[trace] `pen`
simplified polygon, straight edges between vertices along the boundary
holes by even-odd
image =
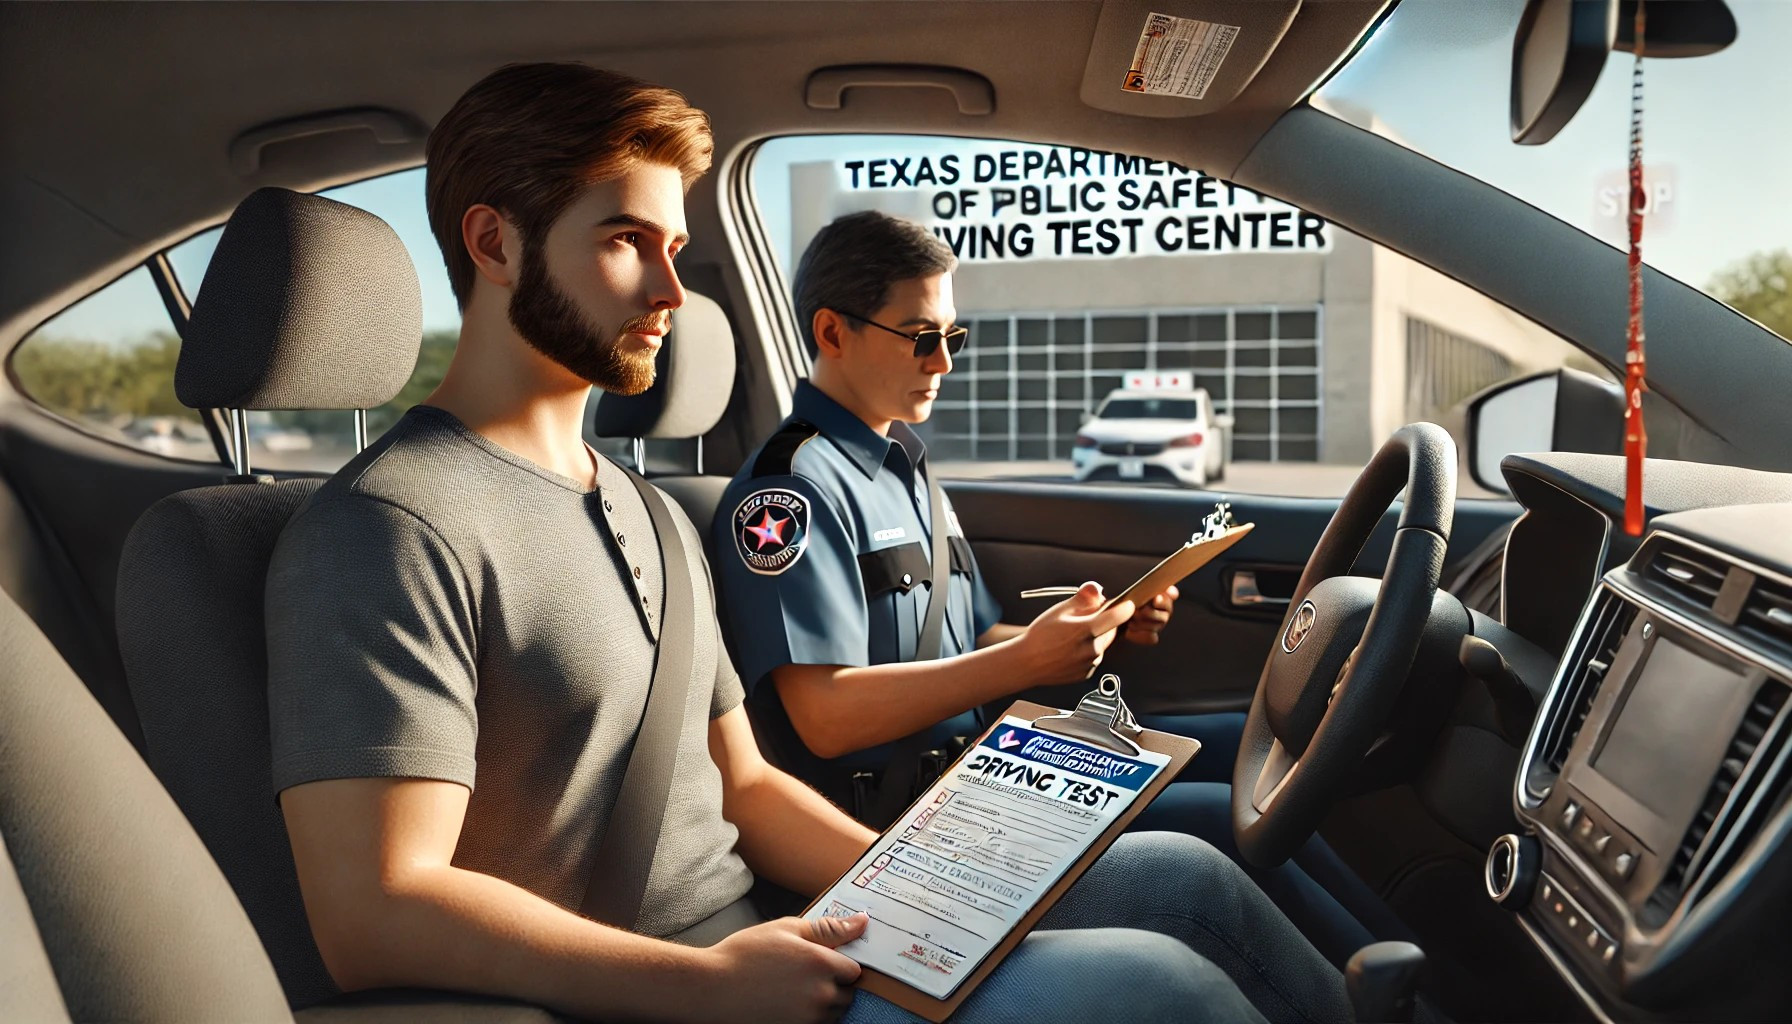
[[[1050,586],[1023,590],[1019,596],[1023,599],[1028,599],[1048,597],[1066,597],[1079,593],[1080,587],[1076,586]]]

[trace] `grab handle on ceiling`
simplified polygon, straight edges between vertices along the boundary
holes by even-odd
[[[894,64],[863,64],[835,66],[815,70],[807,80],[806,103],[809,108],[819,110],[837,110],[843,107],[845,91],[852,88],[897,88],[924,87],[945,89],[953,95],[960,115],[985,116],[993,113],[995,104],[994,89],[988,79],[976,73],[953,67]]]
[[[425,136],[426,130],[415,118],[389,109],[368,107],[349,109],[302,116],[257,126],[242,133],[229,145],[229,160],[236,173],[243,177],[253,176],[261,170],[263,151],[269,146],[315,136],[361,130],[370,131],[377,142],[386,145],[419,143]]]

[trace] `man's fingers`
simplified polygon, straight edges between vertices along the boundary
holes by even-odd
[[[1091,634],[1097,636],[1110,632],[1133,618],[1137,610],[1134,603],[1129,600],[1118,603],[1107,610],[1090,618]]]
[[[850,986],[857,981],[861,973],[861,966],[849,957],[834,951],[829,951],[827,955],[835,981],[842,986]]]
[[[1103,597],[1102,586],[1096,581],[1086,581],[1080,587],[1073,599],[1077,607],[1087,610],[1091,610],[1099,606]]]
[[[810,941],[832,949],[862,936],[870,919],[863,912],[846,917],[824,917],[808,922],[805,937]]]

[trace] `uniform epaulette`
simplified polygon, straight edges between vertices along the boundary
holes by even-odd
[[[755,460],[752,473],[753,478],[790,475],[795,454],[801,446],[819,433],[819,428],[801,419],[791,419],[767,440]]]

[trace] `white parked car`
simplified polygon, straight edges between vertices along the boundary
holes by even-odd
[[[1077,434],[1072,454],[1075,479],[1108,478],[1173,482],[1198,489],[1223,478],[1229,458],[1231,415],[1216,415],[1206,389],[1184,388],[1122,388],[1111,392]]]

